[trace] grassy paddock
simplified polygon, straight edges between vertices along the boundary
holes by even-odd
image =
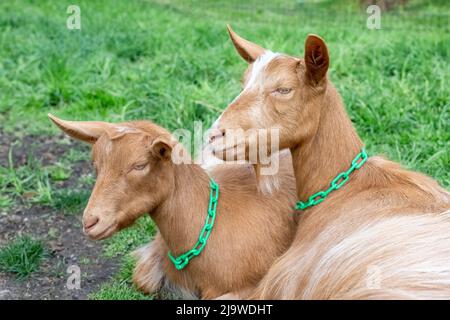
[[[446,1],[411,0],[408,6],[382,15],[382,30],[366,29],[367,14],[356,5],[357,1],[273,1],[269,4],[254,0],[243,4],[239,1],[162,1],[75,1],[81,8],[81,30],[67,30],[66,25],[66,1],[1,1],[0,6],[0,113],[1,133],[21,137],[32,134],[44,136],[58,133],[45,117],[48,111],[67,119],[121,121],[127,119],[149,119],[172,130],[179,128],[193,129],[193,121],[202,121],[206,129],[222,110],[238,93],[245,64],[236,54],[227,36],[225,24],[229,22],[238,33],[270,49],[300,56],[307,33],[318,33],[328,42],[331,56],[330,76],[342,95],[351,116],[370,153],[382,153],[412,169],[421,171],[434,177],[447,188],[450,184],[450,85],[450,4]],[[92,180],[89,176],[79,182],[80,188],[75,191],[58,188],[57,183],[71,176],[70,162],[87,157],[87,150],[64,157],[58,164],[47,167],[35,162],[19,168],[7,165],[0,167],[0,211],[7,211],[28,192],[30,205],[40,203],[54,207],[56,211],[80,212],[86,200]],[[123,255],[148,240],[153,228],[149,221],[142,221],[133,229],[115,237],[105,245],[105,256]],[[130,285],[131,262],[125,257],[124,270],[91,298],[143,298]]]
[[[23,236],[17,238],[6,246],[1,248],[0,249],[0,271],[14,273],[19,280],[27,278],[32,273],[38,270],[45,253],[43,245],[40,241],[32,239],[28,236]]]

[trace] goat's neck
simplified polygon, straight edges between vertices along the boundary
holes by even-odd
[[[208,209],[210,189],[209,178],[202,168],[194,164],[182,164],[178,165],[174,165],[174,187],[171,193],[158,207],[152,215],[152,217],[159,229],[163,238],[174,255],[178,255],[191,249],[195,244],[201,231],[205,221]]]
[[[362,147],[362,142],[358,136],[345,110],[345,108],[339,95],[335,88],[330,83],[318,109],[320,113],[320,118],[316,132],[306,139],[291,149],[292,154],[297,187],[298,199],[305,202],[310,196],[317,192],[328,188],[332,180],[341,172],[347,170],[350,166],[353,159],[360,151]]]

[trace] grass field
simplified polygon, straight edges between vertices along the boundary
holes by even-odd
[[[225,25],[230,22],[236,32],[270,49],[300,56],[307,33],[318,33],[328,42],[331,56],[330,76],[342,95],[351,116],[370,153],[381,153],[411,168],[431,175],[447,188],[450,184],[450,5],[447,1],[411,0],[406,7],[382,15],[381,30],[369,30],[366,26],[367,14],[353,1],[272,1],[270,5],[262,1],[251,0],[244,5],[241,1],[143,1],[38,1],[25,1],[1,1],[0,9],[0,220],[17,215],[17,224],[33,210],[40,210],[56,219],[78,219],[87,200],[93,179],[88,163],[89,149],[62,137],[45,115],[49,112],[66,119],[121,121],[127,119],[149,119],[172,130],[179,128],[193,129],[193,121],[202,121],[206,129],[240,90],[240,81],[245,65],[236,54],[227,36]],[[93,299],[148,299],[132,287],[130,279],[133,262],[127,253],[151,238],[154,228],[149,219],[142,219],[132,228],[101,244],[102,259],[114,259],[118,265],[112,278],[101,282],[86,294]],[[13,283],[9,272],[32,281],[40,260],[50,259],[42,247],[50,247],[50,231],[30,229],[24,231],[21,238],[0,235],[0,277],[8,278],[5,283]],[[71,3],[81,7],[81,30],[66,29],[67,7]],[[34,265],[20,267],[11,250],[30,252]],[[76,223],[75,231],[81,235],[81,225]],[[32,248],[18,248],[21,242]]]

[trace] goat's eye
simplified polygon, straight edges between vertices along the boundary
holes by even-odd
[[[133,170],[135,170],[139,171],[144,170],[147,166],[147,164],[138,164],[133,166]]]
[[[290,88],[280,87],[282,88],[278,88],[274,91],[280,94],[287,94],[291,92],[293,90]]]

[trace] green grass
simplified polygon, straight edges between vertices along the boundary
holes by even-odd
[[[356,0],[328,1],[277,0],[269,3],[253,0],[247,2],[222,0],[190,1],[141,0],[123,1],[76,1],[81,8],[82,30],[67,30],[65,26],[67,3],[47,0],[37,2],[21,0],[0,2],[0,121],[3,131],[21,136],[30,134],[53,135],[59,131],[45,118],[48,111],[66,119],[119,121],[133,119],[149,119],[169,129],[186,128],[192,130],[194,121],[202,121],[205,128],[209,127],[222,110],[240,92],[240,80],[246,65],[237,55],[227,36],[225,25],[230,22],[236,32],[272,50],[301,56],[306,35],[311,32],[321,35],[329,46],[331,57],[330,77],[342,95],[350,115],[371,154],[381,153],[410,168],[431,175],[446,187],[450,186],[450,84],[450,4],[444,0],[413,0],[404,8],[382,15],[382,30],[367,30],[366,24],[367,13],[356,6]],[[23,168],[0,167],[0,211],[7,211],[18,201],[45,204],[72,212],[80,211],[93,179],[91,175],[81,178],[76,190],[57,190],[60,183],[72,175],[69,163],[90,158],[87,151],[75,151],[62,160],[60,167],[46,168],[39,164],[30,164]],[[138,228],[119,234],[105,245],[105,254],[122,256],[141,243],[142,234],[151,234],[152,228]],[[130,286],[129,276],[108,284],[94,298],[141,298]]]
[[[14,163],[12,155],[15,145],[10,145],[8,155],[8,167],[0,166],[0,190],[2,194],[0,197],[0,210],[7,212],[13,206],[14,202],[18,202],[28,205],[38,204],[53,207],[62,212],[69,213],[77,213],[85,206],[90,195],[90,188],[94,183],[94,178],[90,175],[83,175],[78,178],[77,184],[69,188],[61,188],[61,183],[69,179],[72,175],[72,166],[75,161],[86,160],[86,152],[80,154],[80,151],[70,149],[64,154],[60,160],[53,165],[43,166],[39,159],[35,158],[32,153],[28,154],[26,164],[18,166]]]
[[[1,195],[0,198],[0,210],[4,211],[5,212],[12,206],[13,200],[9,197],[5,195]]]
[[[122,262],[122,266],[115,278],[110,281],[103,284],[98,292],[92,293],[89,298],[95,300],[150,300],[154,297],[150,296],[147,296],[138,291],[134,286],[131,279],[135,263],[134,259],[128,254],[123,257]]]
[[[24,279],[30,276],[33,272],[37,271],[44,256],[44,248],[42,243],[27,236],[23,236],[18,238],[0,249],[0,271],[14,273],[18,279]]]
[[[56,188],[53,186],[52,180],[55,182],[67,179],[66,169],[61,169],[56,166],[43,167],[39,160],[30,156],[26,165],[20,166],[15,166],[12,159],[12,146],[9,151],[9,167],[4,167],[0,166],[0,189],[5,196],[5,203],[8,204],[8,200],[14,199],[28,204],[37,204],[53,206],[55,203],[54,193]]]
[[[90,190],[80,190],[64,189],[60,189],[62,190],[57,190],[53,192],[52,205],[56,209],[65,213],[72,214],[82,212],[82,210],[86,205],[90,196]]]
[[[90,299],[95,300],[151,300],[151,297],[143,294],[138,291],[130,286],[130,284],[123,282],[117,281],[119,282],[108,283],[102,286],[99,291],[90,295]]]
[[[71,174],[71,170],[60,163],[56,163],[55,165],[47,167],[47,170],[50,176],[53,181],[64,181],[70,178]]]
[[[104,252],[106,257],[113,257],[127,253],[150,241],[155,231],[154,224],[148,216],[144,216],[139,219],[130,227],[116,234],[112,237],[105,241],[105,248]]]
[[[30,203],[36,203],[49,205],[52,204],[52,189],[50,180],[49,171],[41,166],[40,161],[30,156],[27,165],[16,167],[13,162],[12,155],[13,146],[11,146],[8,153],[9,165],[8,167],[4,167],[0,166],[0,188],[2,192],[12,198]]]
[[[136,289],[132,283],[132,272],[134,268],[135,262],[130,253],[135,249],[151,241],[152,235],[155,231],[154,224],[147,215],[137,220],[133,226],[118,233],[106,241],[104,252],[105,257],[113,257],[122,256],[122,265],[120,270],[114,279],[104,284],[98,292],[92,294],[89,298],[97,300],[104,300],[125,299],[130,300],[146,298],[144,299],[150,299],[153,297],[146,297]]]

